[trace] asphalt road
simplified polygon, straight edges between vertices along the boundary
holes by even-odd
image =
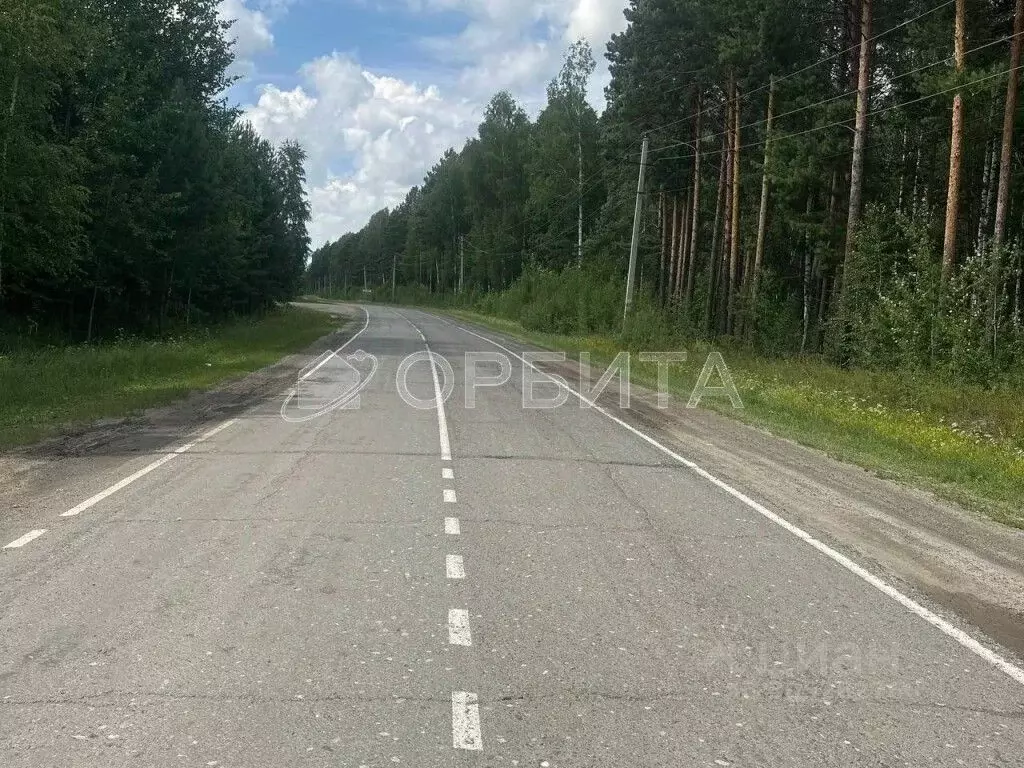
[[[520,360],[505,386],[477,388],[475,408],[465,407],[465,353],[519,353],[519,344],[418,311],[371,307],[341,357],[365,350],[356,372],[330,360],[306,376],[282,414],[283,395],[162,451],[126,458],[0,519],[0,564],[0,766],[18,766],[537,766],[1024,766],[1024,674],[1005,651],[976,641],[825,546],[757,505],[757,488],[716,485],[713,467],[685,467],[685,445],[667,445],[632,427],[629,415],[582,408],[575,396],[558,409],[523,409]],[[437,408],[445,370],[421,359],[405,371],[416,409],[402,399],[395,382],[402,361],[429,348],[451,363],[453,394]],[[356,401],[318,416],[317,410],[359,382],[365,383]],[[535,394],[552,398],[561,390],[548,382]],[[499,374],[498,364],[484,362],[481,375]]]

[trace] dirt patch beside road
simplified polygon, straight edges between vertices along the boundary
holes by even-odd
[[[338,318],[340,330],[320,339],[302,352],[288,356],[274,364],[206,391],[198,391],[170,405],[151,409],[125,418],[107,420],[68,430],[59,436],[0,455],[0,509],[17,509],[24,494],[36,494],[73,483],[77,477],[94,474],[136,455],[158,453],[185,442],[205,425],[224,420],[269,401],[293,385],[299,371],[311,361],[326,351],[338,348],[359,329],[361,316],[358,310],[337,305],[300,305],[304,307],[330,313]]]

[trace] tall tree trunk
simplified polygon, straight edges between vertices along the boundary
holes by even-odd
[[[4,274],[3,252],[5,244],[6,228],[7,189],[9,188],[6,177],[7,171],[10,136],[13,131],[13,121],[16,113],[17,101],[19,93],[19,72],[16,66],[12,84],[11,98],[8,110],[8,128],[5,132],[2,150],[0,154],[0,181],[4,190],[0,197],[0,306],[3,306],[4,284],[3,280]]]
[[[687,193],[683,200],[682,208],[680,213],[681,217],[680,236],[677,255],[678,263],[676,278],[673,293],[673,301],[678,302],[680,298],[685,279],[689,238],[689,214],[690,206],[689,193]]]
[[[765,246],[769,196],[769,170],[771,143],[774,118],[775,98],[775,80],[773,75],[770,82],[766,129],[766,135],[758,227],[757,239],[752,272],[749,278],[750,284],[750,299],[751,311],[754,312],[757,303],[760,275],[762,267]],[[752,321],[750,328],[755,328]]]
[[[991,216],[995,176],[995,165],[997,161],[997,143],[993,140],[986,144],[985,151],[985,158],[982,181],[982,193],[974,248],[976,255],[980,256],[985,252],[987,234],[991,223]]]
[[[673,193],[672,200],[672,239],[669,244],[669,282],[665,290],[665,299],[666,303],[672,303],[672,292],[676,284],[676,249],[679,242],[679,197]]]
[[[1003,247],[1005,240],[1012,169],[1011,165],[1018,94],[1019,72],[1024,32],[1024,0],[1016,0],[1013,33],[1010,50],[1010,69],[1005,102],[999,177],[993,244],[997,251]]]
[[[659,301],[664,307],[666,296],[667,277],[666,273],[667,267],[667,252],[668,240],[670,231],[668,225],[666,199],[663,187],[659,195],[659,216],[661,228],[661,240],[660,261],[659,278],[658,285]]]
[[[720,241],[722,214],[725,203],[728,160],[728,134],[724,133],[723,137],[716,197],[715,217],[712,232],[712,241],[709,253],[708,268],[708,287],[705,310],[705,327],[709,336],[713,334],[715,299],[719,284],[717,277],[718,253]]]
[[[739,89],[734,79],[733,91],[735,104],[734,110],[733,149],[732,204],[731,247],[729,265],[729,276],[730,292],[728,298],[728,333],[733,333],[735,329],[736,317],[736,301],[739,284],[739,265],[740,198],[741,180],[740,176],[741,156],[741,109]]]
[[[730,78],[729,93],[729,104],[727,138],[727,178],[725,194],[725,207],[723,219],[723,241],[722,254],[719,267],[720,273],[719,286],[720,284],[717,328],[721,331],[727,328],[729,297],[732,287],[729,282],[729,275],[728,266],[732,249],[732,239],[733,231],[732,222],[734,162],[734,141],[733,137],[734,125],[735,102],[733,98],[733,82]]]
[[[809,336],[813,278],[817,267],[819,249],[815,247],[808,232],[804,233],[804,257],[802,265],[802,321],[800,353],[803,356],[806,352]],[[808,191],[805,212],[806,217],[810,220],[815,199],[813,189]]]
[[[871,40],[872,34],[872,0],[861,0],[861,13],[860,52],[857,87],[858,95],[857,99],[855,133],[851,165],[850,194],[843,268],[843,277],[850,266],[855,235],[861,218],[863,205],[863,185],[870,99],[871,64],[873,44]]]
[[[919,179],[921,163],[921,152],[920,137],[918,137],[917,144],[913,175],[913,181],[910,205],[910,215],[911,219],[916,221],[918,215],[919,203]]]
[[[578,171],[578,216],[577,239],[577,252],[578,266],[582,267],[583,253],[583,218],[584,214],[583,191],[583,163],[582,140],[582,127],[578,124],[577,129]],[[581,116],[579,122],[581,123],[582,119]]]
[[[689,259],[684,297],[684,304],[688,306],[692,298],[697,261],[699,238],[699,227],[702,157],[701,135],[702,129],[702,94],[698,92],[694,131],[694,175],[692,197],[692,210],[690,230]]]
[[[954,96],[950,145],[950,155],[941,280],[944,289],[952,276],[956,261],[956,245],[958,225],[963,139],[964,103],[962,91],[958,90]],[[956,0],[955,29],[954,40],[956,74],[962,76],[965,66],[965,12],[966,0]]]

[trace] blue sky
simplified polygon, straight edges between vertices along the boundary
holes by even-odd
[[[449,145],[458,147],[475,132],[487,100],[499,89],[508,89],[533,114],[542,106],[545,86],[557,72],[566,46],[574,39],[585,38],[593,45],[600,66],[591,87],[591,100],[600,110],[602,89],[608,78],[602,55],[611,34],[624,28],[625,0],[221,0],[221,15],[235,21],[231,34],[235,39],[238,81],[229,97],[243,106],[246,116],[263,135],[276,142],[291,138],[302,142],[309,154],[307,170],[313,215],[311,232],[315,245],[361,227],[375,210],[399,203]]]

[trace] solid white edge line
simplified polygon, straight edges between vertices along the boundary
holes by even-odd
[[[365,320],[362,328],[338,348],[329,354],[315,367],[310,371],[300,377],[300,381],[304,381],[313,375],[329,361],[343,350],[367,329],[370,319],[370,314],[363,306],[356,305],[365,315]]]
[[[458,609],[450,609],[448,615],[449,644],[468,647],[472,645],[471,633],[469,615],[468,610]]]
[[[465,578],[464,561],[462,556],[450,554],[446,556],[446,575],[448,579],[461,579]]]
[[[456,493],[454,489],[443,489],[443,498],[445,503],[457,503],[457,498]]]
[[[154,461],[145,467],[114,484],[60,515],[66,517],[77,515],[119,491],[168,462],[192,449],[197,445],[207,440],[236,423],[238,419],[231,419],[210,430],[193,441],[182,446]]]
[[[38,538],[47,532],[47,529],[36,529],[38,530],[33,530],[3,547],[3,550],[19,548]]]
[[[489,343],[511,355],[535,371],[547,377],[587,405],[735,498],[744,504],[805,542],[892,599],[1019,683],[1024,685],[1024,670],[982,644],[971,636],[868,571],[847,557],[713,475],[693,462],[679,455],[655,439],[624,421],[569,386],[559,378],[551,376],[500,343],[442,318],[438,318],[455,328]]]
[[[458,749],[478,751],[483,749],[478,700],[477,694],[463,691],[452,691],[452,723],[453,747]]]
[[[445,531],[447,535],[461,535],[461,528],[459,519],[455,517],[445,517]]]

